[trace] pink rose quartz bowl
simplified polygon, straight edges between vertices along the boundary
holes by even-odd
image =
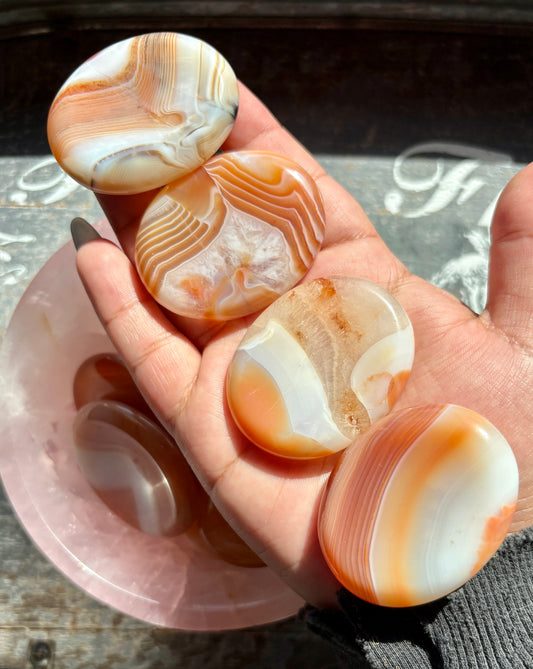
[[[72,422],[76,413],[71,390],[75,370],[90,355],[114,350],[94,312],[75,271],[75,247],[70,243],[60,249],[41,269],[20,300],[7,331],[0,358],[0,377],[3,381],[4,434],[0,450],[0,470],[7,494],[23,526],[41,551],[72,581],[95,598],[122,612],[152,624],[176,629],[206,631],[241,628],[276,621],[293,615],[304,604],[268,567],[249,569],[228,564],[193,542],[185,535],[173,538],[152,537],[130,527],[107,508],[86,482],[75,461],[72,438]],[[107,238],[114,238],[107,224],[101,224],[99,229]]]

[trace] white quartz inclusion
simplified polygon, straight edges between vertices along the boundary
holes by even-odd
[[[292,263],[283,234],[277,229],[259,220],[244,214],[230,205],[226,205],[227,213],[225,222],[216,238],[206,248],[201,248],[197,254],[166,272],[162,280],[160,292],[167,304],[180,304],[194,310],[198,299],[182,287],[192,277],[200,277],[211,289],[220,291],[222,285],[226,286],[225,295],[230,298],[234,292],[239,293],[240,287],[234,281],[234,276],[246,266],[244,289],[252,289],[257,286],[264,286],[271,291],[281,294],[293,280]]]

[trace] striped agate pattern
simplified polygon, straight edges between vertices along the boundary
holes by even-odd
[[[322,457],[345,448],[374,422],[389,412],[407,381],[414,357],[414,335],[409,319],[398,301],[378,285],[356,277],[339,276],[326,279],[319,279],[297,286],[277,300],[260,315],[246,333],[229,366],[227,377],[227,398],[232,415],[242,432],[259,447],[276,455],[292,458],[309,458]]]
[[[48,138],[51,149],[58,162],[69,175],[95,192],[113,194],[133,194],[160,187],[197,167],[217,151],[231,130],[238,107],[238,89],[235,75],[229,64],[213,47],[191,36],[175,33],[153,33],[127,39],[107,47],[80,66],[61,87],[50,109],[48,120]]]
[[[136,238],[135,259],[138,272],[148,290],[156,301],[171,311],[184,316],[222,320],[240,317],[262,309],[298,282],[305,274],[319,251],[324,236],[325,218],[321,196],[313,180],[301,167],[284,157],[269,152],[239,151],[214,156],[194,172],[167,185],[152,201],[143,215]]]
[[[186,531],[196,519],[196,505],[203,492],[179,449],[159,426],[131,407],[116,401],[101,400],[88,403],[78,411],[73,427],[76,458],[81,471],[89,484],[110,510],[126,522],[145,533],[156,536],[176,536]]]
[[[330,479],[319,514],[318,530],[323,553],[333,573],[348,590],[366,601],[392,607],[412,606],[432,601],[448,594],[462,585],[482,567],[497,549],[507,532],[516,506],[518,491],[518,469],[512,450],[498,430],[486,419],[471,410],[454,405],[434,406],[430,405],[393,412],[344,452]]]

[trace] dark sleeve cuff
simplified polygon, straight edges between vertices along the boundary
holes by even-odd
[[[348,666],[359,667],[411,669],[441,668],[450,669],[533,669],[533,526],[517,534],[507,537],[497,553],[479,573],[461,588],[447,597],[430,604],[406,609],[390,609],[367,604],[344,590],[337,593],[341,611],[325,611],[308,606],[304,611],[305,620],[311,629],[332,643]]]

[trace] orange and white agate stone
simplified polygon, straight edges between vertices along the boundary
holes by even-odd
[[[518,487],[518,471],[514,454],[503,436],[487,419],[468,409],[454,405],[429,405],[394,412],[381,421],[344,452],[328,483],[319,514],[318,530],[322,551],[331,570],[344,587],[365,601],[390,607],[414,606],[438,599],[460,587],[484,565],[497,549],[506,535],[517,503]]]
[[[236,77],[228,62],[210,45],[191,36],[169,32],[137,36],[112,44],[85,62],[66,80],[53,101],[48,118],[48,140],[54,156],[63,169],[76,180],[97,193],[123,195],[139,193],[163,186],[172,180],[194,170],[217,151],[231,131],[238,108],[238,89]]]
[[[187,317],[226,320],[244,316],[264,308],[297,283],[307,272],[319,250],[324,236],[325,216],[321,195],[312,178],[296,163],[278,154],[258,151],[237,151],[214,156],[192,173],[169,184],[156,195],[144,213],[136,236],[135,259],[137,270],[147,289],[158,303],[174,313]]]
[[[155,536],[176,536],[186,531],[196,521],[199,503],[204,497],[204,493],[180,450],[161,427],[133,408],[116,401],[103,400],[88,403],[78,411],[73,427],[76,458],[80,469],[89,484],[110,510],[129,524],[147,534]]]
[[[392,408],[408,379],[414,357],[414,335],[408,316],[396,299],[380,286],[356,277],[337,276],[307,282],[289,291],[264,311],[247,331],[230,364],[227,375],[227,398],[232,415],[243,434],[261,448],[278,456],[307,459],[326,456],[345,448]]]
[[[93,401],[106,400],[120,402],[140,412],[150,418],[154,418],[153,414],[136,385],[126,366],[116,353],[100,353],[89,357],[77,369],[73,382],[73,394],[75,406],[79,409]]]

